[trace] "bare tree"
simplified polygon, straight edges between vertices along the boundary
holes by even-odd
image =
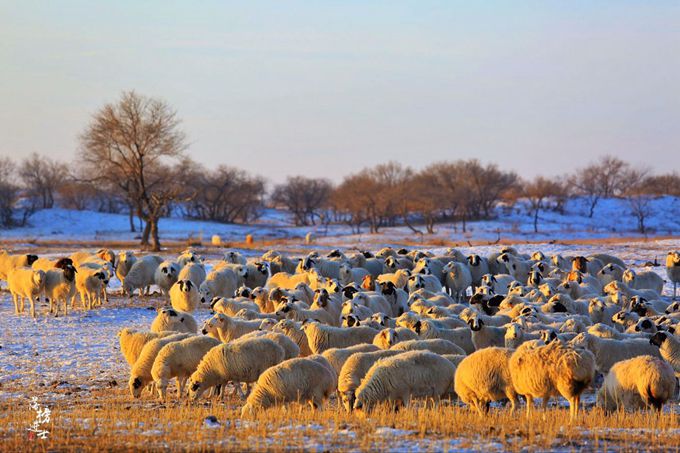
[[[155,251],[160,250],[158,224],[169,203],[179,195],[180,187],[173,181],[177,174],[172,164],[180,158],[185,148],[185,135],[179,128],[180,121],[174,110],[161,100],[142,96],[131,91],[124,92],[117,103],[106,105],[94,114],[92,121],[81,137],[81,158],[91,178],[105,183],[119,191],[137,211],[137,215],[146,222],[141,243],[148,248],[150,237],[153,242],[151,248]]]
[[[523,194],[527,199],[530,205],[533,215],[534,232],[538,234],[538,223],[539,213],[541,209],[545,209],[547,199],[563,192],[560,182],[545,178],[542,176],[538,176],[532,181],[524,184]]]
[[[293,214],[296,225],[316,225],[316,219],[320,219],[322,214],[321,209],[327,205],[333,189],[332,183],[328,179],[314,178],[309,178],[302,176],[296,176],[292,177],[288,177],[285,183],[275,186],[271,198],[273,202],[284,206]]]
[[[0,226],[7,228],[13,226],[14,222],[13,216],[14,212],[14,208],[19,198],[19,188],[14,179],[14,175],[16,168],[14,163],[8,158],[2,157],[0,160]]]
[[[19,173],[26,191],[26,195],[32,202],[37,209],[49,209],[54,206],[55,196],[60,185],[64,183],[68,173],[67,166],[63,163],[34,153],[20,164]]]
[[[611,156],[603,156],[597,161],[583,168],[576,171],[574,175],[570,178],[570,184],[574,186],[577,194],[584,196],[589,205],[589,217],[592,218],[594,214],[595,208],[601,198],[608,198],[621,195],[624,189],[625,179],[626,173],[630,170],[630,165],[618,158]]]
[[[631,210],[631,214],[637,219],[638,227],[638,231],[642,234],[647,234],[646,219],[653,214],[652,202],[654,197],[646,183],[648,170],[646,169],[632,169],[627,171],[625,176],[626,184],[623,193]]]

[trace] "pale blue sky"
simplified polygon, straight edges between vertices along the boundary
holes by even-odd
[[[392,159],[418,167],[434,160],[475,157],[527,174],[557,174],[575,168],[601,154],[610,153],[663,170],[680,169],[680,2],[584,1],[547,2],[361,1],[272,1],[216,2],[124,1],[0,1],[0,154],[20,158],[34,152],[74,158],[78,135],[94,110],[127,89],[164,99],[177,109],[191,143],[190,154],[203,163],[224,163],[243,167],[280,182],[287,173],[338,178],[365,166]]]

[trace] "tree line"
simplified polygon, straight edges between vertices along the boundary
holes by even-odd
[[[660,195],[680,196],[680,175],[673,173],[657,175],[612,156],[605,156],[565,176],[524,178],[493,163],[483,163],[475,159],[436,162],[422,169],[414,169],[396,162],[388,162],[348,175],[337,185],[325,178],[294,176],[270,188],[263,177],[226,165],[210,169],[186,156],[187,144],[177,113],[164,101],[125,91],[117,102],[107,104],[95,113],[82,133],[76,162],[66,163],[35,154],[17,163],[6,157],[0,159],[0,225],[7,227],[24,225],[36,210],[56,207],[128,214],[131,232],[140,229],[142,245],[156,250],[160,248],[159,219],[172,215],[229,223],[247,223],[257,220],[266,204],[288,210],[297,226],[346,222],[356,233],[365,228],[375,234],[384,227],[404,224],[417,234],[434,233],[437,222],[459,222],[465,233],[468,221],[493,218],[499,202],[511,206],[521,199],[532,214],[537,232],[540,211],[550,209],[562,211],[569,197],[580,196],[586,200],[592,218],[601,199],[615,197],[625,198],[638,221],[639,230],[644,233],[652,199]]]

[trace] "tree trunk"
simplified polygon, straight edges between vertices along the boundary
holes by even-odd
[[[150,222],[151,221],[147,221],[143,228],[141,240],[141,244],[144,248],[149,246],[149,238],[151,229]]]
[[[152,218],[149,220],[151,237],[153,242],[152,251],[158,252],[161,250],[161,246],[159,236],[158,226],[159,218]]]
[[[134,223],[134,215],[132,207],[129,207],[129,218],[130,230],[132,233],[136,232],[136,229]]]
[[[538,233],[538,226],[537,228],[538,220],[539,208],[537,207],[535,208],[534,219],[534,232],[537,233]]]
[[[594,212],[594,210],[598,201],[597,199],[593,199],[595,200],[591,201],[589,214],[589,218],[593,218]]]

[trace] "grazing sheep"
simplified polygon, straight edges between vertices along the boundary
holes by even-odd
[[[197,330],[197,323],[191,314],[178,311],[167,307],[165,307],[158,310],[158,313],[152,322],[150,329],[153,332],[173,331],[178,332],[182,332],[196,334]]]
[[[670,365],[663,360],[650,356],[644,355],[615,363],[606,376],[597,396],[598,405],[602,406],[607,413],[617,409],[635,410],[644,409],[650,406],[660,411],[665,403],[676,395],[676,381],[674,372]]]
[[[242,416],[260,410],[266,409],[275,405],[290,402],[296,402],[300,403],[307,402],[315,409],[321,408],[324,400],[328,399],[335,390],[335,377],[327,367],[312,359],[298,358],[285,361],[266,370],[260,375],[241,412]]]
[[[312,354],[307,338],[307,336],[301,327],[301,324],[291,320],[280,320],[272,329],[273,331],[283,333],[289,337],[297,344],[300,349],[300,356],[305,357]]]
[[[137,360],[145,344],[154,339],[176,334],[176,332],[162,332],[158,333],[154,332],[141,332],[128,328],[123,328],[118,333],[120,349],[128,364],[132,367]]]
[[[337,375],[339,375],[341,369],[348,358],[357,353],[368,352],[373,352],[379,350],[379,348],[372,344],[358,344],[345,348],[334,348],[328,349],[321,354],[329,363]]]
[[[460,302],[465,297],[467,288],[471,286],[473,282],[471,272],[466,264],[452,261],[443,268],[444,276],[444,285],[449,294],[455,297],[456,301]]]
[[[509,368],[509,361],[514,351],[510,349],[497,347],[489,347],[477,351],[463,359],[456,368],[454,386],[455,391],[462,401],[476,409],[481,417],[488,412],[490,402],[508,398],[511,404],[511,413],[514,412],[518,399],[512,381]]]
[[[263,329],[261,330],[251,332],[240,337],[239,340],[244,340],[253,337],[261,337],[270,339],[280,346],[284,351],[284,360],[295,358],[300,356],[300,348],[291,338],[284,334],[278,332],[268,331]]]
[[[172,342],[162,347],[155,358],[151,371],[151,376],[155,383],[159,396],[162,400],[166,400],[166,392],[169,381],[173,378],[177,378],[177,395],[180,400],[183,392],[185,382],[196,369],[202,358],[210,349],[222,343],[218,340],[210,337],[202,336],[193,336],[177,342]]]
[[[680,281],[680,252],[676,251],[672,251],[667,254],[666,261],[666,267],[667,275],[669,279],[673,284],[673,295],[672,299],[675,300],[677,296],[677,285]]]
[[[134,263],[137,261],[137,258],[132,251],[125,251],[119,253],[117,261],[116,274],[117,278],[122,282]]]
[[[658,332],[653,335],[649,341],[650,343],[658,348],[661,357],[669,363],[678,375],[680,375],[680,340],[675,336],[669,333],[663,332]]]
[[[171,305],[175,310],[190,313],[194,312],[199,304],[199,296],[196,285],[190,280],[178,280],[170,289],[169,293]]]
[[[373,339],[373,344],[382,349],[389,349],[396,344],[405,341],[419,339],[416,333],[409,329],[401,327],[395,328],[388,328],[380,331]]]
[[[149,294],[150,286],[155,283],[155,273],[156,269],[163,261],[161,257],[154,255],[148,255],[139,259],[133,264],[122,282],[123,292],[132,298],[136,289],[140,289],[140,296]]]
[[[579,334],[570,342],[573,346],[586,348],[594,354],[598,371],[604,374],[608,372],[615,363],[641,355],[651,355],[660,358],[659,350],[655,347],[645,338],[633,338],[621,340],[602,338],[586,333]]]
[[[191,375],[189,383],[189,391],[190,399],[195,400],[199,398],[205,390],[217,385],[223,385],[230,381],[237,383],[252,383],[258,380],[259,376],[267,369],[283,361],[285,354],[283,349],[272,340],[260,337],[255,337],[216,346],[206,353],[200,362],[195,372]]]
[[[206,278],[206,272],[205,268],[203,264],[198,262],[188,262],[180,271],[178,275],[178,280],[189,280],[193,282],[196,287],[200,287]]]
[[[36,318],[35,309],[35,299],[43,291],[46,277],[44,271],[40,270],[34,270],[29,267],[18,267],[10,270],[7,277],[8,287],[13,299],[15,307],[15,314],[23,313],[24,307],[24,299],[28,299],[30,303],[30,313],[33,318]]]
[[[561,395],[569,402],[571,419],[575,418],[578,413],[580,397],[581,393],[586,389],[593,379],[595,374],[595,358],[589,350],[564,346],[559,342],[552,342],[547,345],[535,347],[531,346],[518,348],[510,358],[509,367],[513,385],[518,394],[525,396],[527,403],[527,417],[530,417],[534,398],[542,398],[542,405],[545,410],[551,396]]]
[[[358,387],[370,368],[380,359],[403,353],[403,351],[393,350],[380,350],[371,352],[355,353],[345,361],[338,376],[338,385],[337,389],[338,399],[348,413],[352,411],[355,399],[355,392]]]
[[[317,322],[307,322],[302,325],[302,329],[306,335],[310,349],[315,354],[321,354],[326,350],[332,348],[342,348],[364,343],[371,343],[378,330],[369,327],[363,326],[348,328],[335,327],[321,324]]]
[[[388,402],[395,408],[400,405],[407,406],[412,397],[419,397],[432,398],[436,400],[452,391],[455,367],[450,361],[436,354],[426,351],[410,351],[380,360],[371,367],[355,393],[354,409],[369,412],[380,402]]]
[[[259,320],[249,321],[230,317],[221,313],[217,313],[211,318],[205,321],[201,332],[205,335],[209,335],[224,342],[229,342],[243,336],[248,333],[259,330],[261,323]]]
[[[68,301],[74,299],[76,288],[75,282],[76,278],[76,269],[71,265],[66,265],[62,268],[55,268],[45,271],[44,295],[50,301],[50,312],[57,316],[59,312],[59,302],[63,304],[64,315],[68,315]]]
[[[398,343],[391,347],[390,350],[405,351],[410,351],[425,350],[442,355],[465,355],[465,351],[455,344],[447,340],[441,339],[428,339],[424,340],[409,340]]]
[[[30,268],[38,259],[38,255],[31,254],[11,255],[4,250],[0,250],[0,280],[7,280],[10,272],[15,269],[25,267]]]
[[[129,389],[133,398],[139,398],[143,388],[153,381],[151,371],[155,360],[159,352],[165,345],[191,337],[191,334],[185,333],[180,333],[150,340],[142,348],[138,358],[132,367],[129,382]]]
[[[163,261],[156,269],[154,273],[154,282],[159,288],[163,296],[168,296],[171,288],[177,282],[180,269],[178,264],[173,261]]]
[[[623,274],[622,281],[630,287],[636,290],[648,289],[653,291],[658,294],[662,294],[663,291],[664,281],[659,275],[652,271],[640,272],[636,272],[632,269],[627,269]]]

